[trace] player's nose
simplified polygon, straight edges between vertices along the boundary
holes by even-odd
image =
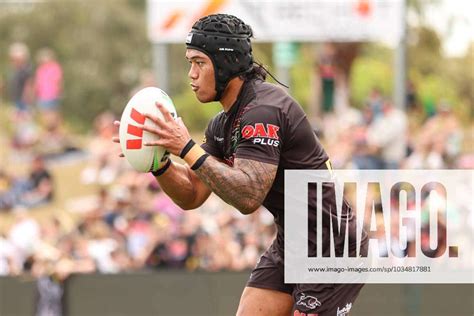
[[[189,70],[188,75],[189,78],[194,80],[198,78],[198,73],[195,66],[193,65],[192,64]]]

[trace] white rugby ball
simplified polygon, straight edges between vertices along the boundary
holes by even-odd
[[[154,87],[147,87],[137,92],[130,100],[125,107],[121,116],[119,134],[121,149],[126,159],[135,170],[142,172],[154,171],[160,168],[168,155],[164,148],[157,146],[143,146],[145,142],[151,141],[159,139],[158,136],[143,130],[137,127],[139,125],[150,125],[155,126],[155,124],[144,116],[145,112],[151,114],[163,119],[163,116],[156,106],[156,102],[161,103],[171,114],[176,120],[177,116],[177,112],[171,99],[165,92],[158,88]]]

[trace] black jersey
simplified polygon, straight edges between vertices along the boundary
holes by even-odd
[[[327,167],[328,156],[316,136],[301,106],[280,87],[260,80],[251,80],[244,83],[236,102],[227,113],[222,111],[211,120],[205,133],[205,141],[202,145],[203,149],[211,155],[226,162],[228,165],[232,166],[235,158],[248,159],[266,163],[278,165],[276,176],[272,186],[262,204],[274,215],[278,231],[276,245],[283,253],[284,211],[284,169],[322,169]],[[350,214],[350,209],[344,206],[343,216]],[[331,218],[331,214],[323,210],[323,214]],[[317,219],[309,217],[309,221]]]

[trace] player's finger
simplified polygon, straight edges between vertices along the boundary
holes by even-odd
[[[144,113],[143,115],[150,120],[159,126],[162,127],[166,126],[166,124],[163,120],[156,116],[149,113]]]
[[[174,119],[170,112],[161,104],[161,103],[157,102],[155,103],[157,107],[163,115],[165,120],[165,121],[170,122],[168,121],[173,121]]]
[[[155,140],[153,141],[144,142],[143,145],[145,146],[160,146],[164,147],[165,143],[165,141],[161,140]]]
[[[160,129],[152,126],[146,125],[138,125],[137,127],[143,130],[154,134],[160,136],[160,137],[165,135],[165,133]]]
[[[120,121],[117,121],[117,120],[113,122],[114,126],[115,126],[119,127],[120,125]]]

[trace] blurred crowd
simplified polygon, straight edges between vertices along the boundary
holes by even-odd
[[[374,88],[367,100],[364,109],[347,108],[342,111],[327,113],[322,121],[322,128],[318,131],[323,141],[335,168],[370,169],[442,169],[473,168],[473,153],[463,151],[463,129],[459,120],[453,111],[452,105],[444,101],[438,103],[435,111],[422,122],[418,121],[420,115],[413,110],[403,111],[395,107],[390,99],[383,95],[378,89]]]
[[[237,271],[252,268],[261,252],[270,244],[274,234],[273,219],[269,213],[260,210],[248,217],[239,214],[216,198],[213,198],[197,211],[185,213],[174,205],[160,190],[155,181],[147,175],[137,176],[128,174],[122,181],[132,180],[133,183],[122,183],[114,188],[112,192],[102,191],[93,208],[88,210],[71,229],[65,229],[56,216],[39,221],[30,216],[27,209],[18,207],[14,211],[15,221],[6,234],[0,235],[0,275],[17,275],[23,273],[30,273],[35,276],[55,274],[62,280],[72,273],[98,272],[103,273],[114,273],[146,268],[152,269],[171,268],[212,271],[229,270]]]
[[[112,121],[117,119],[113,113],[105,112],[95,118],[92,132],[83,151],[87,153],[84,166],[77,179],[72,179],[68,185],[93,186],[98,188],[96,194],[73,201],[67,205],[67,211],[74,215],[72,223],[54,213],[44,218],[34,217],[31,210],[36,207],[46,207],[55,201],[55,190],[64,183],[55,182],[53,168],[56,156],[70,149],[62,124],[60,109],[62,78],[61,66],[50,49],[38,51],[36,69],[32,66],[28,49],[24,44],[16,43],[11,46],[10,54],[12,69],[9,81],[13,132],[9,143],[11,150],[24,151],[29,154],[27,174],[19,174],[0,167],[0,211],[9,212],[15,220],[0,236],[0,275],[17,275],[30,272],[33,276],[54,275],[61,280],[73,273],[114,273],[146,268],[151,269],[171,268],[208,271],[252,269],[260,255],[270,244],[275,234],[272,215],[263,208],[248,216],[242,215],[213,195],[199,210],[183,212],[162,192],[153,175],[133,172],[124,159],[118,157],[118,148],[110,139],[118,132]],[[396,108],[380,90],[374,88],[362,109],[348,108],[336,112],[332,106],[326,106],[316,130],[330,156],[334,168],[377,169],[418,169],[473,168],[474,162],[473,154],[462,151],[463,129],[450,104],[442,101],[420,121],[412,120],[409,114]],[[408,103],[416,103],[416,92],[411,89]],[[46,146],[37,146],[41,139],[48,139]],[[326,71],[325,75],[330,82],[331,72]],[[334,102],[331,97],[323,102]],[[153,82],[149,75],[146,82]]]
[[[37,277],[52,275],[61,280],[74,273],[115,273],[141,269],[156,269],[169,268],[212,271],[231,270],[236,271],[253,268],[260,254],[270,245],[275,233],[272,214],[262,209],[249,216],[242,215],[213,195],[197,210],[185,212],[178,207],[161,190],[153,175],[134,172],[126,161],[118,156],[119,148],[110,139],[118,132],[113,122],[116,118],[112,113],[106,112],[96,117],[94,124],[94,131],[84,150],[87,154],[86,162],[78,178],[71,182],[98,188],[96,194],[72,200],[67,206],[70,213],[74,215],[73,223],[54,213],[44,218],[39,219],[30,213],[34,207],[48,207],[54,200],[54,189],[61,185],[55,181],[50,167],[56,163],[55,158],[46,159],[39,154],[31,160],[31,175],[24,177],[7,176],[7,170],[3,171],[5,182],[0,194],[0,205],[14,217],[14,221],[5,232],[0,233],[0,275],[16,275],[27,273]],[[42,175],[50,190],[44,201],[36,204],[27,203],[26,196],[33,195],[28,191],[20,193],[20,189],[33,187],[23,183],[39,177],[38,173]],[[47,187],[44,183],[35,187]]]
[[[15,108],[9,113],[12,130],[11,147],[21,155],[25,151],[35,150],[35,152],[53,156],[72,149],[63,127],[63,119],[61,113],[61,105],[63,86],[63,75],[62,68],[53,50],[47,47],[42,48],[37,51],[33,59],[27,45],[21,42],[10,44],[9,51],[10,68],[6,80],[0,80],[0,95],[5,95]]]

